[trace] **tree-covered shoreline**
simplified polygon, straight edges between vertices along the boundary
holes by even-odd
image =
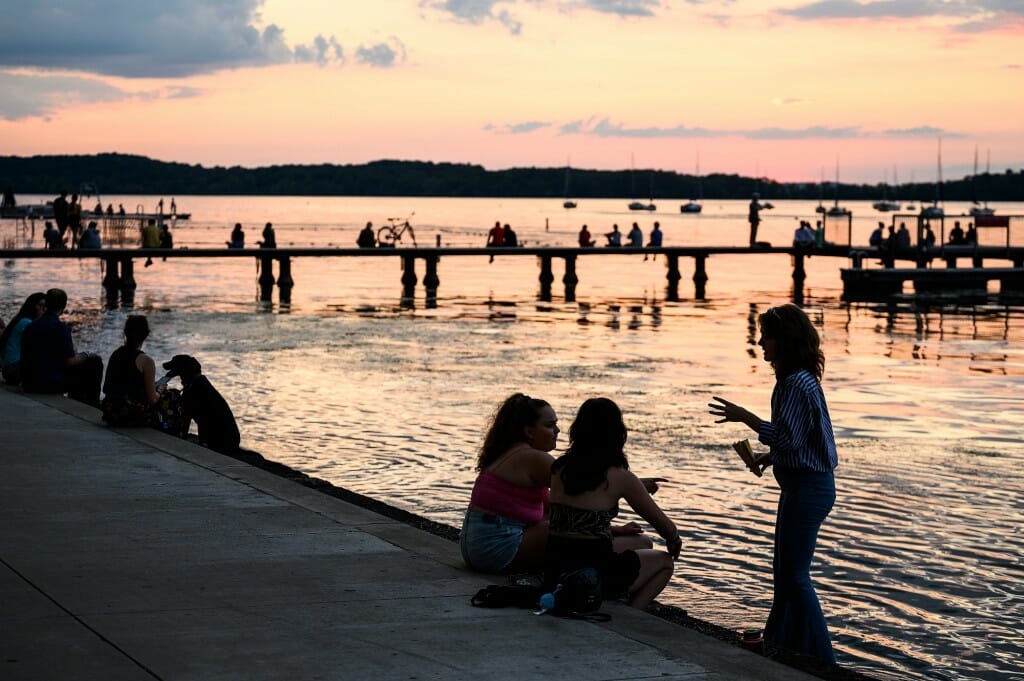
[[[403,196],[549,198],[563,197],[567,168],[519,168],[488,170],[479,165],[414,161],[383,160],[362,164],[277,165],[257,168],[205,166],[155,160],[142,156],[112,153],[89,155],[0,156],[0,186],[17,194],[55,194],[62,189],[75,193],[86,182],[106,194],[325,196]],[[783,183],[768,179],[716,173],[699,176],[659,170],[593,170],[571,169],[572,198],[634,198],[673,199],[702,197],[710,199],[744,199],[756,190],[765,198],[783,199],[866,200],[886,198],[907,201],[930,201],[937,197],[934,183],[901,184],[897,189],[876,184],[839,184],[837,193],[834,183]],[[943,182],[941,193],[942,200],[1024,201],[1024,170],[1009,169],[1002,173],[986,173]]]

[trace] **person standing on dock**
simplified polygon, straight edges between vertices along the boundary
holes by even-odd
[[[82,230],[81,218],[82,214],[82,210],[78,195],[73,193],[72,199],[68,207],[68,212],[67,216],[68,222],[68,227],[72,234],[71,247],[73,248],[77,247],[78,239]]]
[[[756,192],[752,194],[752,198],[749,205],[748,220],[750,227],[749,245],[752,249],[757,243],[757,235],[758,227],[761,221],[759,213],[765,206],[759,203],[760,194]]]
[[[57,198],[53,200],[52,204],[54,219],[61,239],[63,242],[69,222],[68,216],[69,206],[66,198],[67,192],[62,190]]]
[[[771,421],[766,421],[744,408],[716,395],[708,406],[717,423],[741,422],[758,434],[759,441],[770,448],[769,453],[755,456],[752,469],[756,474],[771,465],[780,490],[775,529],[773,568],[774,599],[764,632],[765,642],[787,651],[815,658],[828,665],[835,665],[835,658],[826,621],[810,577],[810,568],[820,527],[833,507],[836,497],[834,474],[838,461],[833,428],[821,384],[825,361],[818,332],[805,313],[792,303],[770,308],[758,317],[760,336],[758,343],[775,373],[776,381],[771,400]]]

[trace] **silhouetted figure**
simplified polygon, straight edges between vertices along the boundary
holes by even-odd
[[[643,244],[643,235],[637,223],[634,222],[630,231],[627,236],[628,240],[628,247],[633,248],[642,248]]]
[[[977,245],[977,232],[975,227],[973,223],[969,223],[968,228],[964,237],[964,243],[967,245]]]
[[[750,247],[754,247],[757,242],[757,235],[758,227],[761,221],[759,213],[765,206],[759,203],[759,193],[755,192],[752,196],[749,206],[748,215],[748,220],[750,227],[749,243]]]
[[[67,220],[68,218],[68,227],[71,232],[72,237],[71,242],[71,247],[76,248],[79,236],[82,230],[81,218],[82,214],[82,210],[78,195],[73,193],[72,199],[68,207]]]
[[[367,222],[364,228],[360,232],[357,239],[357,244],[359,248],[374,248],[376,244],[375,234],[372,228],[372,222]]]
[[[504,230],[499,221],[496,221],[494,227],[491,228],[488,234],[488,239],[486,245],[488,247],[500,247],[504,245]]]
[[[965,245],[965,235],[963,230],[958,220],[954,225],[953,229],[950,231],[948,245]]]
[[[0,208],[7,209],[12,209],[16,207],[16,199],[12,188],[9,187],[4,190],[3,195],[2,202],[0,202]]]
[[[57,250],[65,248],[65,243],[59,230],[50,221],[46,221],[43,236],[46,248],[52,250]]]
[[[124,208],[123,204],[119,204],[118,214],[121,216],[125,216],[126,214],[125,208]]]
[[[100,386],[103,374],[103,361],[92,353],[76,353],[69,327],[59,319],[67,304],[67,294],[61,289],[55,288],[46,291],[46,312],[24,329],[22,340],[22,379],[25,392],[60,394],[67,393],[69,397],[95,406],[99,405]]]
[[[581,229],[578,235],[578,243],[580,247],[592,247],[596,244],[593,240],[586,224],[584,224]]]
[[[518,247],[518,236],[508,223],[503,226],[503,245],[506,247]]]
[[[900,223],[900,227],[895,236],[895,243],[897,251],[905,252],[911,248],[911,239],[909,231],[904,223]]]
[[[114,209],[112,203],[109,203],[106,210],[106,214],[109,216],[113,216],[114,214]]]
[[[661,248],[663,241],[663,234],[660,228],[660,224],[656,221],[653,225],[649,238],[647,246],[651,248]]]
[[[96,221],[90,221],[87,227],[83,232],[79,241],[79,249],[101,249],[101,238]]]
[[[798,229],[794,232],[793,247],[806,251],[810,250],[817,244],[817,237],[809,222],[801,220]]]
[[[242,249],[245,245],[245,233],[240,223],[236,223],[230,235],[230,240],[226,244],[229,249]]]
[[[187,355],[176,355],[163,365],[168,377],[180,376],[183,387],[182,396],[184,404],[184,430],[186,434],[192,420],[196,421],[199,443],[226,454],[238,453],[241,435],[232,412],[227,402],[202,373],[201,365],[194,357]]]
[[[156,224],[155,219],[149,218],[146,225],[142,230],[142,249],[152,249],[160,247],[160,231]],[[149,267],[153,264],[152,257],[147,257],[144,266]]]
[[[59,196],[53,200],[52,207],[53,207],[54,219],[62,241],[63,241],[69,222],[68,212],[69,210],[69,205],[66,198],[67,192],[62,190]]]
[[[606,247],[621,247],[621,241],[622,235],[617,224],[613,224],[613,228],[611,232],[605,233],[606,239],[607,240]]]
[[[881,248],[883,241],[883,236],[885,227],[883,222],[879,221],[876,228],[871,234],[869,238],[869,245],[876,248]]]
[[[929,249],[934,247],[936,242],[936,236],[929,223],[926,221],[923,225],[923,229],[922,244],[924,247]]]
[[[277,248],[275,232],[271,222],[267,222],[262,232],[262,241],[257,242],[260,248],[265,249],[275,249]]]
[[[174,247],[173,237],[166,223],[161,225],[160,240],[160,249],[173,249]],[[161,259],[166,262],[166,255]]]

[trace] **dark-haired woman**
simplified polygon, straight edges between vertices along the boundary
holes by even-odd
[[[170,431],[180,431],[182,406],[177,391],[158,391],[155,380],[156,368],[154,360],[142,351],[142,346],[150,332],[147,318],[142,315],[129,315],[124,328],[125,344],[114,351],[108,360],[103,388],[104,396],[101,405],[104,421],[113,426],[151,426]]]
[[[21,341],[24,330],[30,323],[41,316],[46,311],[45,294],[41,292],[31,293],[24,302],[19,311],[5,328],[0,336],[0,344],[2,375],[5,382],[12,385],[21,384]]]
[[[810,577],[810,568],[820,527],[835,503],[836,493],[833,472],[838,462],[831,420],[820,383],[825,365],[819,335],[806,314],[798,306],[788,304],[772,308],[759,316],[760,338],[758,342],[775,372],[776,381],[771,400],[771,421],[766,421],[744,408],[717,396],[709,406],[712,414],[720,418],[717,422],[738,422],[746,424],[770,450],[756,460],[762,468],[772,465],[780,490],[776,520],[773,565],[774,599],[764,632],[766,642],[785,650],[835,664],[835,659],[826,622]]]
[[[682,542],[675,525],[654,502],[644,481],[631,472],[624,449],[628,434],[619,407],[608,398],[593,398],[583,403],[570,429],[570,444],[565,454],[557,459],[552,467],[549,532],[545,556],[545,586],[552,589],[564,573],[583,568],[595,568],[601,576],[602,590],[606,598],[615,598],[628,593],[628,604],[642,609],[659,594],[671,578],[674,560],[678,557]],[[616,552],[612,534],[611,520],[617,515],[619,499],[625,499],[632,509],[653,526],[665,540],[668,552],[646,548]]]
[[[548,533],[547,506],[553,459],[550,453],[555,449],[559,432],[556,413],[548,402],[517,392],[507,398],[494,414],[475,466],[478,472],[460,536],[461,553],[467,565],[474,570],[494,573],[535,571],[542,567]],[[651,542],[634,523],[616,527],[616,549],[649,548]],[[644,481],[652,490],[657,488],[657,479]]]

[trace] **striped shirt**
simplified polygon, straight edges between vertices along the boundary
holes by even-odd
[[[829,413],[820,384],[809,371],[801,369],[777,381],[771,398],[772,420],[762,422],[758,431],[759,441],[770,448],[769,460],[777,467],[789,470],[809,470],[828,473],[838,466],[838,461],[833,431]]]

